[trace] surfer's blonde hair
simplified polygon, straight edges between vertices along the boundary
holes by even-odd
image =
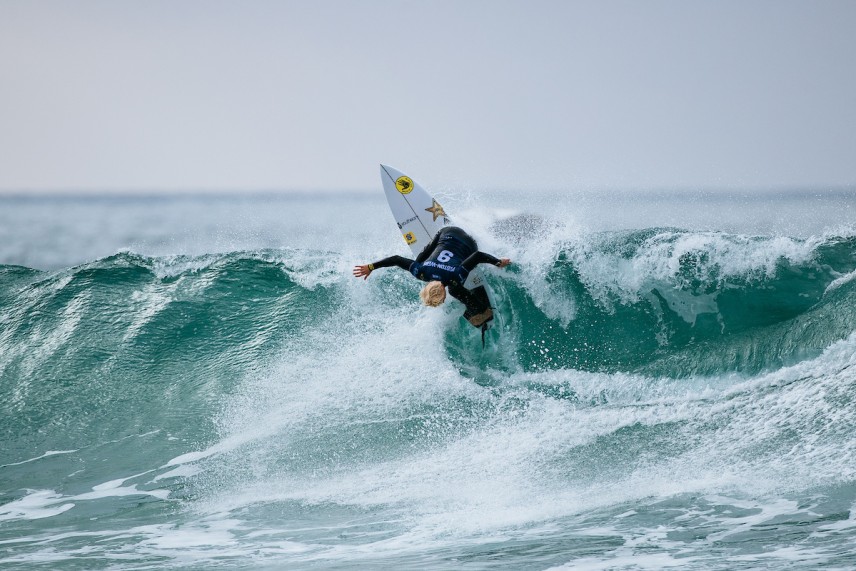
[[[446,295],[445,286],[439,281],[431,281],[420,291],[420,297],[425,305],[433,307],[436,307],[440,305],[445,301]]]

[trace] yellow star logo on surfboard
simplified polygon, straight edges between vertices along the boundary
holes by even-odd
[[[433,221],[436,221],[441,216],[445,218],[446,214],[443,209],[443,208],[436,200],[432,198],[432,207],[426,208],[425,211],[432,213],[433,217]]]

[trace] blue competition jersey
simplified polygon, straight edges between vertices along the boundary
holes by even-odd
[[[439,259],[435,260],[428,259],[423,263],[413,262],[409,270],[414,276],[423,281],[432,281],[436,280],[441,282],[445,285],[463,285],[469,273],[459,264],[463,261],[459,259],[457,265],[450,263],[445,263]]]
[[[458,228],[449,227],[440,232],[435,247],[423,262],[415,261],[409,268],[411,273],[418,279],[425,281],[439,281],[446,285],[463,285],[469,273],[462,265],[465,259],[477,251],[477,246],[469,236]]]

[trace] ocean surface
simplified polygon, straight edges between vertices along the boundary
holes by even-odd
[[[462,321],[456,301],[435,310],[419,306],[417,281],[398,269],[377,270],[366,282],[349,275],[353,265],[407,252],[378,186],[376,193],[137,196],[0,196],[0,569],[582,569],[855,569],[856,552],[856,192],[817,189],[755,192],[495,192],[433,188],[449,215],[478,239],[483,250],[514,260],[510,268],[485,270],[499,316],[483,350],[479,332]]]

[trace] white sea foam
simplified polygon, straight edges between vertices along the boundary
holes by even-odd
[[[38,519],[50,517],[63,513],[74,507],[74,503],[70,502],[68,498],[61,495],[52,490],[30,490],[28,494],[22,498],[0,506],[0,521],[18,519]]]
[[[61,455],[74,453],[79,450],[66,450],[52,451],[50,450],[39,456],[28,459],[21,461],[7,464],[0,466],[0,468],[21,465],[36,461],[45,458],[57,455]]]
[[[837,278],[830,283],[826,288],[823,295],[826,295],[846,284],[852,282],[856,277],[856,270],[845,274]]]
[[[164,500],[168,497],[170,491],[161,489],[147,490],[139,490],[136,485],[122,486],[125,481],[140,476],[138,475],[106,482],[93,487],[91,492],[72,495],[65,495],[52,490],[27,490],[27,494],[21,498],[0,506],[0,521],[23,519],[29,520],[47,518],[57,516],[73,508],[80,502],[114,497],[133,496],[149,496]]]

